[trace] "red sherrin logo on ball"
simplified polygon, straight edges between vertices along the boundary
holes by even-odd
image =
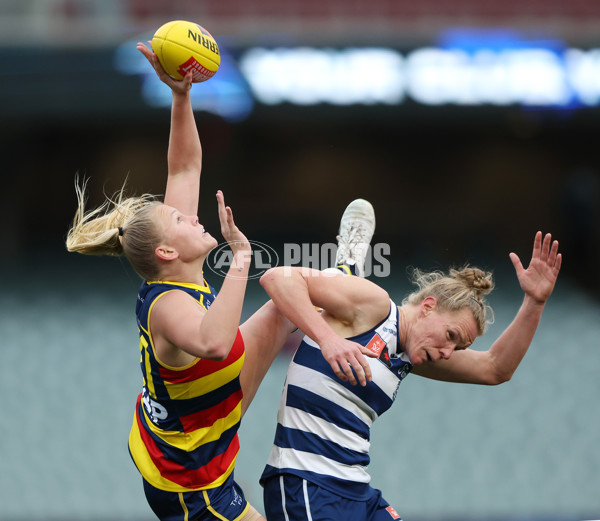
[[[204,81],[212,77],[216,73],[213,71],[211,71],[198,62],[194,57],[190,57],[187,61],[180,65],[177,72],[183,76],[185,76],[188,71],[192,69],[193,79],[195,81],[200,80]]]

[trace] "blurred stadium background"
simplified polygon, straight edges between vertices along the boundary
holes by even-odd
[[[162,193],[166,166],[169,92],[158,84],[133,47],[169,19],[189,19],[204,25],[220,44],[224,62],[215,78],[192,89],[205,156],[200,218],[209,230],[218,230],[214,190],[223,189],[246,235],[282,252],[287,244],[332,242],[341,211],[356,196],[372,200],[379,218],[375,242],[390,244],[392,275],[380,281],[398,301],[407,290],[406,266],[436,268],[468,262],[495,270],[498,286],[491,299],[497,318],[486,338],[475,345],[486,347],[510,321],[522,298],[507,255],[512,250],[527,258],[535,230],[553,231],[565,256],[563,272],[531,350],[511,382],[495,389],[448,385],[410,377],[402,386],[395,407],[374,426],[371,470],[374,483],[407,521],[573,521],[600,518],[600,378],[600,278],[600,158],[597,141],[600,117],[600,3],[595,0],[353,0],[151,1],[145,0],[2,0],[0,7],[0,143],[6,199],[0,210],[3,231],[0,330],[2,334],[0,452],[0,520],[153,520],[125,445],[140,384],[133,304],[139,280],[122,260],[69,256],[62,245],[74,208],[74,174],[90,176],[90,202],[118,189],[127,176],[132,191]],[[270,449],[279,397],[290,350],[277,359],[241,429],[242,450],[236,475],[259,510],[263,501],[257,481]],[[267,300],[255,279],[250,282],[245,315]]]

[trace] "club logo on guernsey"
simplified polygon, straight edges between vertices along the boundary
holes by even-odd
[[[379,356],[387,345],[385,341],[381,337],[378,333],[376,333],[365,347],[371,351],[375,355]]]
[[[386,510],[390,515],[392,519],[397,520],[401,520],[401,518],[400,516],[391,505],[386,508]]]
[[[392,364],[390,358],[389,351],[387,347],[387,344],[381,337],[377,332],[365,347],[378,357],[387,367],[391,368]]]

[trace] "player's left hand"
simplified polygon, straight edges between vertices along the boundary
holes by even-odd
[[[235,254],[240,251],[250,253],[252,250],[250,243],[246,237],[237,226],[234,221],[233,213],[230,207],[225,204],[224,196],[221,190],[217,190],[216,196],[218,205],[218,212],[221,228],[221,233],[229,245],[233,253]]]
[[[540,304],[544,304],[552,293],[561,267],[562,259],[562,254],[558,252],[559,245],[557,240],[552,241],[552,236],[549,232],[542,239],[543,233],[539,230],[535,236],[532,255],[528,268],[524,268],[518,256],[514,253],[510,252],[510,257],[516,272],[521,287],[525,294]]]

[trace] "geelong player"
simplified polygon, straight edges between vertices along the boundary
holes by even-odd
[[[438,380],[495,386],[509,380],[528,349],[538,325],[546,302],[553,290],[562,261],[557,242],[539,232],[535,236],[532,258],[526,270],[516,254],[510,255],[525,298],[513,321],[486,352],[468,348],[484,332],[489,319],[485,296],[494,288],[491,274],[472,267],[441,273],[415,273],[416,290],[397,305],[381,287],[363,278],[346,274],[285,267],[273,268],[262,276],[261,283],[282,313],[306,334],[289,366],[278,415],[274,445],[261,479],[264,490],[266,516],[269,521],[389,521],[401,518],[396,510],[371,486],[368,471],[370,430],[374,421],[392,406],[400,383],[411,373]],[[337,262],[341,271],[363,274],[364,255],[373,234],[375,221],[371,205],[363,200],[356,200],[347,209],[341,222]],[[330,363],[329,353],[347,349],[352,345],[360,345],[376,356],[368,359],[372,379],[364,386],[350,386],[344,368]]]

